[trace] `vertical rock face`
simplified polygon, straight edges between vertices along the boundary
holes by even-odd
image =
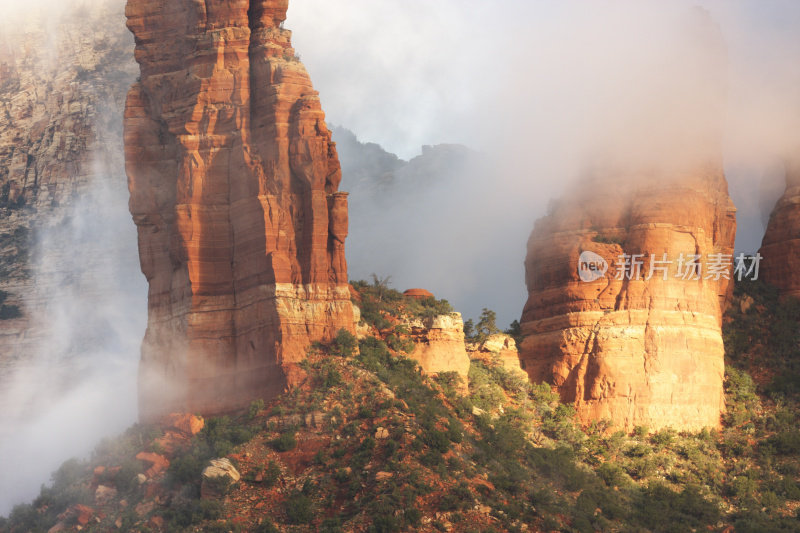
[[[145,420],[175,408],[204,413],[219,411],[276,394],[297,379],[298,366],[311,342],[330,340],[340,328],[354,330],[344,250],[348,227],[347,195],[338,191],[341,175],[336,150],[324,120],[318,95],[290,45],[290,31],[283,29],[288,0],[215,0],[183,2],[128,0],[128,25],[134,35],[141,77],[129,93],[125,117],[125,145],[131,212],[138,227],[141,267],[149,282],[149,320],[140,369],[140,416]]]
[[[769,283],[779,288],[782,294],[800,298],[800,162],[787,163],[786,172],[786,189],[783,195],[779,200],[770,216],[769,223],[759,252],[763,257],[760,269],[760,276]]]
[[[582,422],[609,418],[616,426],[629,429],[637,425],[691,429],[718,425],[723,403],[724,353],[721,334],[721,310],[731,284],[725,279],[706,279],[715,260],[710,254],[732,254],[735,235],[735,213],[720,163],[677,175],[628,175],[599,168],[574,195],[560,202],[548,216],[538,221],[529,241],[526,272],[529,297],[521,321],[524,338],[519,358],[533,382],[548,381],[557,387],[564,401],[575,403]],[[597,264],[608,264],[608,272],[594,281],[582,281],[578,271],[580,255],[589,251]],[[683,279],[680,256],[701,256],[702,269],[700,279]],[[616,264],[621,254],[642,254],[641,276]],[[652,253],[660,261],[665,257],[673,264],[652,264],[657,270],[649,277]]]

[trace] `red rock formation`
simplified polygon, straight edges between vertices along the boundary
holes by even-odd
[[[432,293],[424,289],[418,288],[407,289],[403,294],[406,296],[418,299],[433,298],[434,296]]]
[[[521,362],[534,382],[548,381],[558,388],[563,400],[576,404],[581,421],[608,419],[626,430],[638,425],[692,429],[718,425],[723,405],[724,352],[721,334],[721,309],[730,287],[728,280],[705,279],[710,265],[709,254],[732,254],[735,234],[735,214],[720,163],[675,176],[627,176],[601,170],[537,224],[528,242],[527,281],[529,296],[522,318]],[[594,252],[609,264],[608,272],[594,282],[581,281],[578,271],[579,257],[583,251]],[[641,279],[618,279],[617,257],[621,254],[644,254]],[[677,278],[680,256],[702,255],[703,271],[699,280]],[[648,280],[651,255],[673,261],[665,274],[659,270]]]
[[[288,0],[211,0],[186,3],[128,0],[128,26],[134,34],[142,78],[129,92],[125,120],[125,141],[131,212],[138,227],[141,265],[150,285],[148,329],[143,346],[140,380],[140,415],[144,420],[172,411],[210,413],[245,404],[254,398],[269,398],[299,378],[299,363],[312,341],[329,341],[340,328],[355,328],[343,248],[348,229],[347,193],[337,192],[341,176],[336,150],[324,121],[318,95],[290,45],[290,32],[282,28]]]
[[[782,294],[795,297],[800,297],[800,164],[796,163],[787,164],[786,177],[786,190],[777,203],[770,217],[768,226],[759,251],[763,258],[760,265],[760,276],[769,283],[779,288]]]
[[[720,30],[703,9],[695,9],[679,22],[668,56],[672,66],[658,88],[637,96],[648,102],[641,110],[645,120],[621,116],[598,146],[602,163],[587,171],[580,183],[537,223],[529,241],[525,275],[530,297],[522,314],[521,360],[532,381],[553,383],[565,401],[574,403],[583,422],[609,418],[615,426],[629,430],[638,424],[655,429],[668,426],[689,430],[718,425],[723,408],[724,351],[721,332],[721,315],[730,294],[735,233],[735,209],[728,195],[721,154],[727,56]],[[579,257],[585,252],[585,264],[595,264],[597,271],[583,270],[585,281],[579,275]],[[687,263],[696,255],[703,270],[697,277]],[[615,264],[622,253],[640,267]],[[718,264],[722,271],[718,277],[712,270]]]

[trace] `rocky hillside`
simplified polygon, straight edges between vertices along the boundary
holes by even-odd
[[[610,430],[604,421],[580,427],[572,407],[561,403],[548,386],[530,384],[521,371],[504,366],[496,348],[509,343],[466,344],[471,364],[465,383],[452,373],[433,375],[421,372],[413,357],[422,342],[406,325],[451,312],[446,302],[406,297],[380,284],[355,284],[354,299],[365,311],[359,339],[342,331],[331,344],[314,346],[304,367],[308,377],[296,389],[268,404],[254,398],[249,409],[217,419],[175,414],[156,426],[136,426],[118,438],[102,443],[88,462],[68,461],[32,504],[19,506],[0,527],[6,531],[332,531],[576,531],[731,532],[796,531],[800,522],[800,437],[798,430],[797,388],[781,380],[782,368],[753,380],[747,372],[747,360],[782,349],[793,366],[800,358],[796,330],[779,327],[794,309],[778,303],[775,291],[759,283],[738,286],[726,322],[726,336],[738,338],[729,354],[726,387],[728,410],[721,429],[696,432],[652,431],[640,426],[630,433]]]

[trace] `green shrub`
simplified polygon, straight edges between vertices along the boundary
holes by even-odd
[[[274,449],[279,452],[286,452],[294,449],[297,445],[297,441],[295,435],[295,433],[290,431],[281,434],[277,439],[273,440],[271,444]]]
[[[324,390],[328,390],[335,387],[341,386],[344,382],[343,376],[336,366],[331,362],[325,362],[319,372],[321,378],[320,387]]]
[[[268,517],[264,517],[261,522],[256,529],[256,533],[280,533],[280,531]]]
[[[332,344],[331,349],[331,354],[341,357],[352,357],[356,347],[358,346],[358,339],[351,333],[344,329],[340,329],[337,334]]]
[[[625,487],[631,480],[626,474],[622,467],[615,463],[607,462],[600,465],[597,470],[598,476],[610,487]]]
[[[416,347],[414,341],[408,338],[393,333],[386,337],[387,344],[393,351],[408,354],[413,353]]]
[[[191,500],[183,503],[174,504],[164,510],[163,516],[167,530],[178,530],[186,528],[204,521],[212,520],[216,520],[222,517],[223,513],[223,507],[221,502],[216,500]]]
[[[769,438],[767,442],[773,447],[778,454],[785,455],[795,455],[800,454],[800,430],[791,430],[787,431],[783,431]]]
[[[289,523],[301,525],[310,523],[313,518],[312,500],[307,495],[301,492],[293,492],[285,502],[285,510]]]
[[[423,432],[422,439],[425,444],[441,453],[445,453],[449,450],[450,444],[450,440],[447,433],[434,429]]]
[[[250,405],[248,411],[248,415],[250,419],[255,418],[258,414],[260,412],[264,409],[265,405],[263,399],[253,400]]]
[[[597,243],[606,244],[620,245],[620,246],[624,244],[624,240],[618,236],[602,235],[598,235],[594,236],[592,240]]]

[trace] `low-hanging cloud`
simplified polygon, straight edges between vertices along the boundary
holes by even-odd
[[[41,185],[38,200],[28,243],[30,280],[9,288],[21,299],[27,322],[24,339],[11,360],[4,360],[0,377],[0,450],[4,471],[0,481],[0,514],[7,514],[13,505],[31,500],[54,471],[66,458],[86,456],[102,438],[122,431],[136,420],[136,381],[139,352],[146,321],[146,284],[138,265],[135,227],[127,210],[128,197],[122,155],[122,105],[127,88],[135,78],[132,59],[124,53],[133,43],[124,26],[120,1],[94,2],[91,13],[81,12],[90,2],[33,2],[31,11],[23,11],[18,2],[0,25],[0,57],[20,69],[25,84],[39,91],[37,107],[48,101],[48,81],[62,82],[83,67],[97,68],[72,84],[67,99],[84,90],[79,103],[92,106],[87,125],[69,113],[64,125],[71,122],[86,143],[86,154],[60,154],[67,162],[76,156],[80,164],[44,159],[37,161],[41,181],[50,180],[49,172],[63,172],[59,182]],[[99,53],[114,57],[120,46],[127,61],[103,64]],[[96,24],[119,24],[119,28],[100,27]],[[94,48],[99,41],[107,48]],[[71,133],[58,131],[56,137]]]

